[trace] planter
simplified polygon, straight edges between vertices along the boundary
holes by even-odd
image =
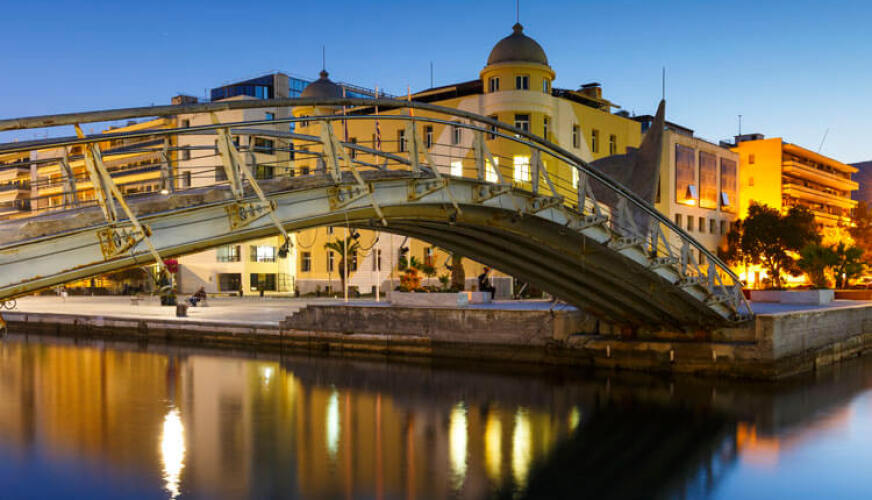
[[[418,307],[460,307],[472,304],[485,304],[491,302],[491,294],[487,292],[426,293],[403,292],[393,291],[391,294],[390,301],[392,305]]]
[[[843,290],[835,290],[835,299],[840,300],[872,300],[872,290],[866,289],[847,289]]]
[[[812,289],[808,290],[751,290],[750,297],[752,302],[764,302],[790,304],[821,305],[825,305],[831,303],[834,299],[834,290],[830,289]]]
[[[830,304],[834,298],[834,289],[817,289],[815,290],[789,291],[781,291],[781,303],[788,304],[804,304],[823,305]]]
[[[750,300],[753,302],[767,302],[776,303],[781,302],[781,290],[750,290]]]

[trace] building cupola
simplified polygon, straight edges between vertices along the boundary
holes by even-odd
[[[325,69],[320,72],[320,78],[306,86],[299,96],[302,98],[339,98],[343,97],[343,92],[341,86],[333,82],[328,78],[329,74]]]
[[[503,63],[529,63],[540,64],[548,66],[548,61],[544,50],[538,42],[531,38],[523,34],[523,27],[520,23],[516,23],[513,27],[513,33],[499,41],[493,48],[487,60],[487,65]]]

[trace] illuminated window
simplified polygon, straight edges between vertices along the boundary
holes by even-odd
[[[260,245],[256,246],[252,245],[249,253],[251,262],[276,262],[276,248],[272,246],[268,246]]]
[[[676,143],[675,148],[675,191],[676,201],[688,205],[694,205],[697,203],[698,195],[697,189],[695,184],[694,153],[693,149]]]
[[[579,170],[573,167],[570,167],[571,174],[572,180],[572,185],[574,189],[577,189],[579,185],[580,175]]]
[[[452,160],[450,166],[450,175],[458,177],[463,177],[463,165],[461,160]]]
[[[591,153],[599,153],[599,130],[595,129],[592,129],[591,134]]]
[[[489,78],[489,92],[491,93],[499,91],[500,85],[500,81],[499,77],[493,77]]]
[[[516,75],[515,80],[516,78],[516,90],[529,90],[529,75]]]
[[[513,160],[514,170],[514,180],[517,182],[530,182],[530,163],[529,165],[530,158],[527,156],[514,156]]]
[[[713,209],[717,208],[718,204],[717,169],[717,159],[715,155],[711,153],[700,151],[699,156],[699,195],[700,193],[699,206],[702,208]]]
[[[721,193],[720,202],[721,210],[726,212],[733,213],[736,211],[737,196],[737,169],[735,161],[725,158],[721,158],[720,163],[721,176],[720,187]],[[753,187],[753,177],[749,182]]]
[[[498,178],[497,173],[495,167],[499,169],[499,158],[493,158],[494,164],[491,164],[490,160],[486,160],[485,165],[485,181],[488,182],[494,183],[498,182]]]
[[[573,123],[572,130],[572,148],[579,148],[581,140],[581,134],[579,125]]]

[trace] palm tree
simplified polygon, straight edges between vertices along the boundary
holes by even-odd
[[[815,243],[810,243],[802,248],[800,252],[800,258],[797,262],[798,267],[808,275],[813,287],[821,289],[829,287],[829,281],[826,275],[826,270],[837,265],[837,256],[833,248]]]
[[[338,268],[338,273],[340,277],[342,290],[345,290],[346,272],[346,261],[345,263],[346,248],[347,246],[347,255],[351,257],[356,254],[360,246],[356,239],[349,236],[342,240],[337,240],[325,243],[324,247],[339,254],[340,260]],[[354,270],[349,270],[348,278],[353,271]]]

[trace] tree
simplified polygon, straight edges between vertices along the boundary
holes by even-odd
[[[848,230],[856,245],[864,254],[863,260],[868,261],[872,258],[872,211],[866,202],[860,201],[854,211],[853,225]]]
[[[797,276],[800,271],[794,256],[810,243],[820,243],[820,236],[817,232],[813,214],[803,207],[793,207],[785,214],[774,208],[764,205],[752,203],[749,208],[748,215],[745,219],[736,223],[727,236],[727,249],[720,253],[730,264],[749,263],[761,265],[767,270],[775,288],[782,288],[782,276],[785,272]]]
[[[450,269],[451,273],[451,288],[457,290],[461,291],[465,289],[465,271],[463,265],[463,257],[457,252],[451,254],[451,265]]]
[[[813,287],[818,289],[829,288],[829,279],[827,276],[827,270],[835,266],[838,262],[838,258],[833,248],[816,243],[810,243],[801,249],[800,254],[800,258],[797,262],[797,266],[808,275]]]
[[[356,239],[349,236],[343,240],[337,240],[325,243],[324,247],[339,254],[340,261],[338,268],[338,273],[340,277],[342,290],[345,290],[346,272],[346,263],[345,258],[347,246],[347,255],[350,257],[354,256],[359,249],[360,246]],[[355,271],[349,270],[348,277]]]
[[[847,288],[851,279],[858,277],[865,271],[866,265],[863,260],[864,250],[857,246],[848,246],[841,242],[833,247],[833,251],[835,259],[835,263],[833,267],[836,288]]]

